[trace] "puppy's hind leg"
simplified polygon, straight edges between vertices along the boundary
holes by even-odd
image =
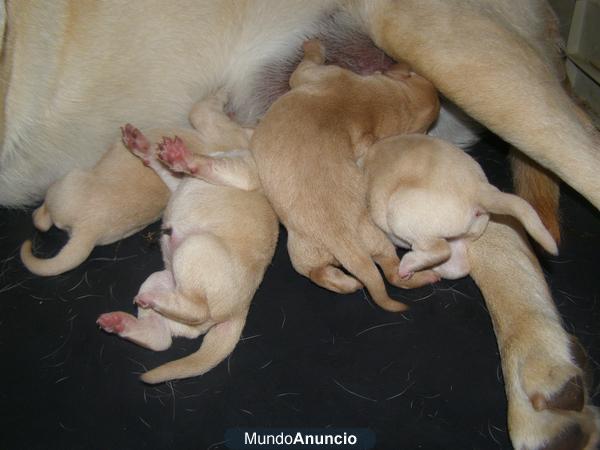
[[[323,266],[311,270],[308,275],[313,282],[318,285],[334,292],[342,294],[352,293],[362,288],[363,286],[358,280],[346,274],[340,269],[331,265]]]
[[[407,252],[401,259],[399,267],[399,275],[403,278],[407,279],[412,277],[416,272],[439,265],[448,260],[451,255],[451,249],[448,243],[445,239],[440,238],[438,239],[429,239],[415,242],[412,247],[412,251]]]
[[[213,368],[222,361],[233,351],[240,338],[246,319],[247,309],[237,316],[213,326],[204,337],[200,349],[196,352],[186,357],[165,364],[147,372],[140,377],[146,383],[154,384],[174,379],[179,379],[201,375],[205,373]]]
[[[209,315],[205,300],[197,301],[192,301],[182,296],[177,292],[174,279],[170,271],[164,270],[150,275],[142,285],[138,293],[134,299],[134,303],[142,309],[150,311],[153,310],[162,315],[176,321],[186,324],[194,324],[203,323]]]
[[[198,325],[204,323],[209,317],[209,311],[207,303],[205,299],[196,297],[192,299],[186,297],[176,290],[171,291],[166,291],[146,292],[135,297],[134,302],[141,308],[146,309],[150,309],[172,320],[188,325]]]
[[[143,347],[156,351],[160,351],[165,350],[170,347],[172,342],[171,333],[165,318],[151,311],[140,311],[138,319],[130,314],[119,311],[102,314],[96,322],[105,332],[114,333],[121,337],[137,344]]]
[[[395,247],[385,234],[378,228],[374,225],[370,219],[365,218],[361,229],[361,234],[364,245],[370,247],[375,263],[383,270],[385,277],[390,284],[403,289],[410,289],[417,288],[440,281],[440,276],[432,270],[426,270],[418,272],[408,279],[402,278],[399,273],[400,260],[397,255]]]
[[[340,294],[345,294],[355,292],[363,287],[362,283],[333,265],[335,261],[332,255],[325,250],[319,248],[308,240],[303,238],[293,231],[288,231],[288,239],[287,243],[288,251],[293,267],[299,273],[309,278],[316,284],[324,288]]]

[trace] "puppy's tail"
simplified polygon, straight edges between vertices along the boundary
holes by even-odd
[[[205,336],[200,348],[194,353],[186,357],[170,362],[144,373],[141,377],[142,381],[151,384],[155,384],[174,379],[181,379],[204,374],[213,368],[231,354],[239,340],[246,320],[247,311],[240,316],[231,318],[212,327]]]
[[[529,203],[516,195],[501,192],[493,186],[487,184],[483,184],[479,192],[478,201],[482,208],[491,213],[512,216],[516,218],[522,223],[526,230],[545,250],[554,255],[558,255],[558,250],[556,242],[550,233],[545,227],[537,213]]]
[[[21,260],[28,270],[37,275],[44,276],[54,276],[75,268],[87,258],[93,249],[95,244],[95,238],[86,233],[74,232],[65,246],[59,252],[56,256],[46,259],[35,257],[32,252],[32,244],[31,240],[25,241],[21,247],[20,254]]]
[[[357,245],[351,240],[342,240],[338,239],[338,244],[330,250],[334,256],[345,268],[362,282],[369,292],[375,303],[385,310],[393,312],[399,312],[407,310],[408,306],[401,302],[392,299],[388,296],[383,279],[370,255]]]

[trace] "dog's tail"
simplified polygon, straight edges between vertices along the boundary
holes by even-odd
[[[408,306],[401,302],[394,300],[389,297],[382,277],[371,257],[366,251],[350,239],[338,239],[334,241],[336,245],[329,249],[342,266],[362,282],[369,292],[375,303],[385,310],[393,312],[398,312],[407,310]]]
[[[491,213],[512,216],[516,218],[522,223],[526,230],[545,250],[554,255],[558,254],[558,250],[556,242],[550,233],[545,227],[537,213],[529,203],[516,195],[501,192],[493,186],[484,183],[481,188],[478,195],[478,202],[482,208]]]
[[[246,320],[247,311],[238,316],[231,318],[212,327],[205,336],[200,347],[195,353],[180,359],[170,362],[144,373],[141,377],[142,381],[151,384],[155,384],[174,379],[181,379],[201,375],[209,371],[231,354],[239,340]]]
[[[35,257],[32,252],[32,244],[31,240],[25,241],[21,247],[20,254],[21,260],[28,270],[37,275],[44,276],[54,276],[75,268],[87,258],[93,249],[96,241],[95,237],[87,233],[79,231],[74,231],[66,245],[61,249],[57,255],[51,258],[44,259]]]

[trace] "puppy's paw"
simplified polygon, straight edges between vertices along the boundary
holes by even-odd
[[[192,154],[183,141],[177,135],[174,138],[164,137],[162,142],[158,144],[158,158],[173,171],[194,174],[198,171],[197,165],[192,162]]]
[[[412,273],[407,277],[403,277],[400,271],[390,278],[388,278],[388,281],[395,286],[404,289],[413,289],[439,282],[441,279],[440,275],[432,270],[425,270]]]
[[[403,279],[410,279],[419,268],[419,262],[416,257],[414,251],[410,251],[405,254],[401,259],[399,264],[398,271],[399,276]]]
[[[96,323],[106,332],[111,333],[121,334],[125,332],[127,328],[135,318],[126,313],[122,312],[111,312],[103,314],[97,319]]]
[[[134,304],[135,304],[139,307],[145,309],[154,309],[155,305],[154,303],[153,296],[147,293],[143,293],[145,294],[140,294],[135,297],[134,300]]]
[[[148,140],[139,129],[130,124],[127,124],[123,127],[121,127],[122,136],[122,140],[124,144],[130,151],[141,159],[145,165],[149,165],[149,151],[151,146]]]
[[[555,335],[551,326],[545,330],[533,330],[520,338],[517,334],[504,345],[505,363],[505,377],[509,402],[509,426],[513,443],[516,449],[538,450],[563,449],[581,450],[586,449],[595,449],[599,439],[600,422],[597,409],[586,404],[589,400],[584,380],[583,361],[574,346],[563,333]]]

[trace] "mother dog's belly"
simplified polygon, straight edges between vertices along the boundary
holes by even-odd
[[[136,123],[140,128],[188,125],[187,116],[194,102],[224,84],[231,93],[230,111],[244,124],[253,124],[277,97],[287,90],[287,80],[299,60],[301,44],[309,36],[319,36],[330,50],[329,60],[361,72],[383,67],[390,62],[380,50],[375,49],[348,14],[335,13],[338,1],[252,0],[233,3],[208,0],[166,2],[153,0],[144,3],[144,9],[120,0],[85,2],[65,0],[45,3],[15,2],[8,21],[19,19],[20,28],[8,28],[9,38],[15,41],[11,78],[6,94],[5,138],[0,156],[0,204],[17,205],[38,200],[51,183],[74,167],[91,166],[118,136],[120,126],[126,122]]]

